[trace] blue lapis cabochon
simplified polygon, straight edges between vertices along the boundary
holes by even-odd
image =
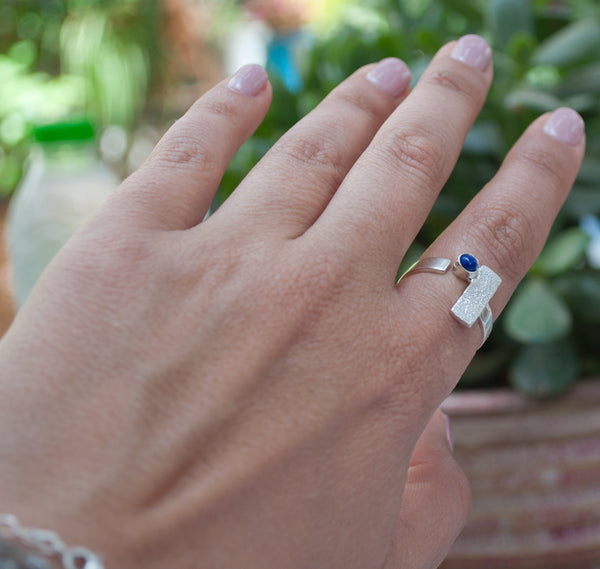
[[[473,255],[467,254],[462,254],[459,258],[459,262],[462,268],[471,273],[475,272],[479,269],[479,264],[477,260]]]

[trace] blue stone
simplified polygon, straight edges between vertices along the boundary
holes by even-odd
[[[473,256],[469,254],[462,254],[459,258],[459,263],[466,271],[471,272],[476,272],[479,266],[477,259]]]

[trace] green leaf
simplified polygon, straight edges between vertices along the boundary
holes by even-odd
[[[581,184],[576,184],[571,191],[566,201],[564,210],[577,219],[583,215],[592,214],[596,215],[600,214],[600,192],[594,187],[587,187]]]
[[[564,231],[548,243],[532,268],[533,272],[548,276],[554,276],[565,272],[571,269],[584,260],[586,250],[590,239],[588,235],[578,228],[572,228]]]
[[[556,290],[565,300],[568,304],[578,322],[580,328],[583,323],[588,323],[596,326],[600,324],[600,271],[580,271],[568,274],[556,281]]]
[[[460,380],[459,386],[471,388],[487,386],[497,384],[499,377],[502,377],[507,366],[511,358],[511,351],[505,348],[497,348],[499,349],[482,350],[478,351],[476,355],[467,368]]]
[[[506,108],[512,112],[524,109],[528,109],[538,113],[542,113],[554,110],[562,105],[562,101],[553,95],[547,92],[533,89],[521,88],[513,91],[506,96],[504,104]]]
[[[547,64],[542,65],[538,65],[531,68],[527,71],[525,78],[526,82],[534,89],[551,89],[559,85],[561,78],[560,74],[556,66]]]
[[[590,58],[600,49],[600,23],[593,19],[586,19],[577,21],[563,28],[546,39],[535,51],[533,55],[533,61],[537,64],[550,64],[565,67]]]
[[[431,0],[402,0],[402,4],[404,8],[409,15],[414,18],[421,18],[428,8],[431,3]]]
[[[597,106],[597,98],[593,95],[589,93],[576,93],[564,99],[565,106],[569,107],[575,110],[581,114],[596,110]]]
[[[504,322],[505,330],[510,337],[520,342],[529,344],[534,343],[543,343],[565,337],[569,333],[572,323],[572,316],[567,306],[552,290],[546,282],[540,279],[530,279],[523,284],[508,307]]]
[[[503,151],[503,142],[501,130],[498,124],[492,121],[477,121],[470,130],[465,140],[463,147],[463,151],[479,155],[485,154],[498,155]]]
[[[533,17],[531,3],[529,0],[491,0],[487,6],[487,18],[495,40],[495,44],[503,48],[507,46],[511,38],[516,34],[524,32],[530,34],[533,32]]]
[[[4,159],[0,161],[0,197],[8,196],[14,189],[21,175],[21,168],[19,162],[12,156],[9,155],[4,157]]]
[[[569,341],[560,341],[543,344],[525,346],[509,368],[509,379],[514,388],[527,397],[538,398],[545,398],[559,395],[569,388],[577,378],[579,370],[579,361],[577,353]]]

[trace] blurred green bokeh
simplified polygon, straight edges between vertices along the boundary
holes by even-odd
[[[32,124],[49,122],[75,115],[87,115],[101,128],[108,125],[119,125],[130,130],[140,115],[151,78],[152,65],[160,61],[160,35],[158,31],[158,0],[5,0],[0,7],[0,194],[8,195],[13,191],[22,173],[23,165],[29,150],[29,132]]]
[[[497,323],[491,337],[462,378],[462,386],[495,386],[510,383],[526,395],[534,397],[553,396],[567,389],[577,377],[600,373],[600,271],[591,267],[585,257],[590,238],[578,226],[582,215],[600,216],[600,4],[593,0],[372,0],[368,2],[347,2],[334,25],[320,30],[302,64],[302,75],[305,87],[297,96],[287,92],[275,78],[272,108],[253,139],[240,149],[219,189],[218,202],[222,202],[276,139],[311,109],[342,80],[360,66],[392,55],[407,61],[416,81],[436,51],[446,42],[469,32],[483,35],[493,47],[495,77],[486,104],[466,140],[460,159],[423,229],[406,256],[400,271],[409,266],[460,212],[481,187],[493,176],[510,147],[535,117],[562,106],[569,106],[580,112],[586,121],[587,149],[585,160],[572,192],[552,230],[547,250],[518,290],[513,301]]]

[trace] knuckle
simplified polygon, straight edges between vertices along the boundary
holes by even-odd
[[[479,103],[481,87],[476,83],[472,74],[468,73],[462,73],[455,70],[443,70],[434,73],[427,77],[427,81],[434,85],[450,91],[466,99],[468,103]]]
[[[376,101],[370,94],[353,92],[354,93],[342,92],[337,95],[337,97],[341,102],[350,106],[353,114],[357,111],[367,116],[370,121],[375,121],[380,122],[384,113],[381,108],[381,104]]]
[[[157,149],[153,160],[155,164],[169,168],[175,166],[183,166],[190,165],[194,167],[201,168],[204,173],[209,173],[213,171],[217,168],[217,162],[210,149],[202,142],[195,138],[193,134],[186,131],[171,134]]]
[[[346,173],[343,157],[339,147],[328,135],[322,134],[327,131],[325,124],[324,127],[320,133],[312,134],[305,136],[300,135],[285,141],[281,145],[278,150],[293,161],[303,167],[319,168],[318,175],[332,178],[334,182],[341,183]]]
[[[194,115],[203,117],[210,116],[220,119],[226,119],[230,122],[237,122],[240,116],[238,106],[225,100],[209,99],[199,99],[193,106],[191,110]]]
[[[325,253],[315,255],[311,260],[309,264],[305,264],[303,268],[302,275],[298,280],[298,283],[309,297],[314,295],[327,297],[337,295],[336,291],[342,288],[343,283],[347,282],[348,277],[340,263],[329,254]]]
[[[124,231],[119,239],[115,240],[111,234],[107,235],[103,234],[100,228],[92,228],[89,234],[82,239],[80,246],[85,253],[85,261],[74,268],[79,277],[89,282],[88,287],[95,287],[108,286],[111,291],[110,297],[120,294],[122,290],[132,288],[132,283],[140,283],[147,278],[148,261],[154,257],[154,248],[143,235],[139,235],[132,231]],[[119,276],[115,280],[115,275]],[[91,242],[94,246],[90,247]]]
[[[297,300],[296,306],[301,313],[306,326],[309,327],[320,320],[324,314],[335,306],[339,306],[340,297],[351,280],[342,263],[327,252],[321,252],[311,257],[309,262],[299,263],[291,270],[290,287],[285,294],[292,294]]]
[[[525,213],[509,207],[490,207],[479,212],[471,222],[471,231],[482,245],[482,248],[498,267],[502,267],[503,273],[513,279],[519,279],[527,267],[527,243],[534,235],[531,222]]]
[[[424,133],[416,131],[404,130],[399,132],[392,132],[383,143],[384,152],[388,153],[391,160],[396,167],[400,166],[408,175],[414,177],[416,181],[428,186],[437,186],[441,181],[445,158],[440,146],[435,139]]]
[[[535,174],[540,176],[545,180],[553,180],[559,184],[563,184],[565,180],[565,170],[561,163],[560,159],[551,152],[540,148],[524,150],[516,154],[515,159],[522,164],[529,170],[533,170]]]

